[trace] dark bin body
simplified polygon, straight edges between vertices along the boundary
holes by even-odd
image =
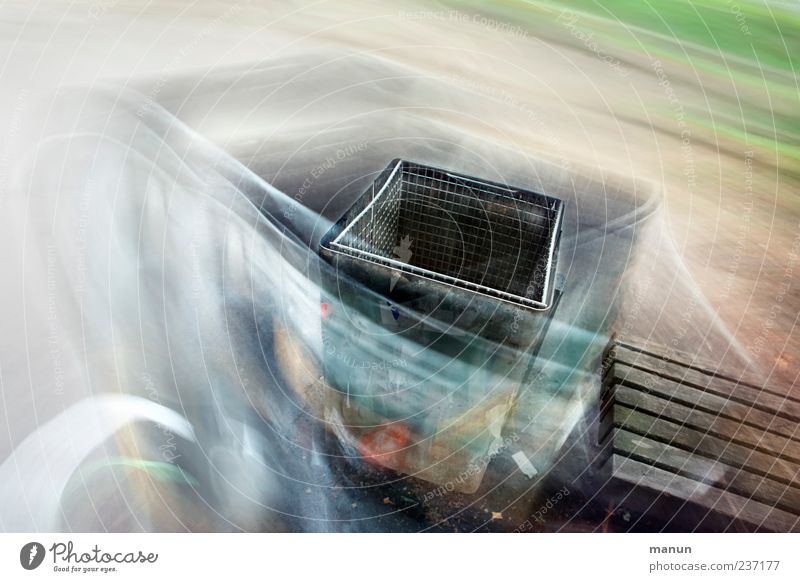
[[[474,467],[454,488],[471,492],[478,486],[487,462],[501,444],[500,428],[520,386],[524,385],[558,300],[555,275],[563,209],[559,199],[401,160],[394,160],[321,240],[321,255],[332,267],[323,275],[323,314],[324,374],[331,391],[330,403],[362,454],[390,468],[442,484]]]

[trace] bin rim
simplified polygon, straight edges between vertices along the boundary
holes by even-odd
[[[565,201],[558,197],[525,188],[475,177],[455,171],[404,158],[394,158],[381,172],[387,172],[391,167],[391,172],[376,193],[374,181],[333,224],[320,240],[319,247],[323,258],[328,253],[372,266],[384,268],[396,273],[422,279],[426,281],[465,291],[512,305],[536,311],[547,311],[552,305],[555,292],[558,248],[560,244]],[[356,220],[363,216],[391,181],[394,175],[404,165],[413,165],[437,171],[454,178],[520,194],[534,195],[555,203],[555,213],[551,228],[551,241],[548,246],[547,271],[540,300],[531,299],[514,293],[493,289],[477,283],[435,272],[363,250],[357,252],[346,252],[336,242]],[[353,206],[360,200],[371,195],[372,199],[355,217],[347,218]]]

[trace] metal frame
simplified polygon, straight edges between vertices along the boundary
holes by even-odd
[[[372,198],[352,219],[343,218],[331,232],[340,231],[322,244],[332,252],[385,267],[391,270],[416,276],[534,309],[547,309],[553,300],[553,282],[563,214],[563,203],[560,199],[403,160],[395,160],[382,175],[391,170],[382,184],[375,183],[364,195]],[[404,261],[390,255],[404,233],[412,237],[414,246],[412,260]]]

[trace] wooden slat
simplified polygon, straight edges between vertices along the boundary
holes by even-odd
[[[607,354],[610,358],[656,375],[674,380],[686,385],[729,398],[738,402],[756,407],[768,412],[772,412],[794,421],[800,422],[800,403],[789,396],[777,394],[765,387],[754,387],[749,384],[736,381],[672,361],[657,357],[648,353],[631,349],[624,346],[614,345]]]
[[[790,532],[800,532],[800,520],[797,516],[747,497],[743,497],[716,487],[710,487],[692,479],[619,455],[612,455],[609,461],[609,468],[614,476],[617,485],[624,484],[637,491],[647,490],[655,496],[667,496],[706,508],[735,520],[750,524],[753,528],[767,531]],[[620,504],[637,505],[636,495],[619,494]],[[640,510],[647,511],[649,506],[647,501],[643,502],[639,501]]]
[[[618,385],[611,390],[614,402],[685,426],[697,430],[706,432],[722,439],[800,464],[800,442],[767,432],[721,416],[706,412],[626,386]]]
[[[714,486],[786,511],[797,515],[800,507],[800,488],[778,483],[768,478],[756,476],[750,473],[727,465],[717,460],[709,459],[655,440],[621,429],[613,429],[610,437],[613,443],[613,452],[705,484]]]
[[[734,370],[726,370],[723,363],[710,361],[695,353],[689,353],[681,350],[671,349],[661,345],[649,343],[645,346],[632,344],[623,340],[615,339],[609,343],[608,349],[615,347],[643,354],[647,354],[660,359],[675,363],[681,366],[696,369],[702,372],[760,389],[764,383],[755,375],[754,370],[738,368]],[[769,385],[765,389],[770,390]],[[776,392],[782,397],[782,393]]]
[[[695,430],[615,404],[612,409],[614,427],[623,428],[630,431],[710,459],[717,460],[734,467],[789,485],[800,485],[800,465],[724,440],[704,432]]]
[[[604,382],[609,386],[619,384],[647,392],[665,399],[732,420],[800,442],[800,424],[770,412],[734,401],[725,397],[688,387],[676,381],[649,374],[644,371],[616,361],[610,366]]]

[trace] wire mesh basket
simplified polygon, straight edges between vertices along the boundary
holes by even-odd
[[[469,492],[477,489],[492,453],[502,441],[500,431],[517,393],[529,380],[537,352],[559,299],[555,275],[564,206],[560,199],[403,160],[394,160],[322,239],[320,252],[332,268],[323,270],[323,372],[329,391],[326,405],[359,454],[383,466],[439,484],[452,483],[455,490]]]
[[[415,277],[459,288],[530,308],[544,310],[553,302],[554,279],[564,203],[559,199],[402,160],[394,160],[373,185],[322,240],[323,256],[336,254],[394,272],[393,277]]]

